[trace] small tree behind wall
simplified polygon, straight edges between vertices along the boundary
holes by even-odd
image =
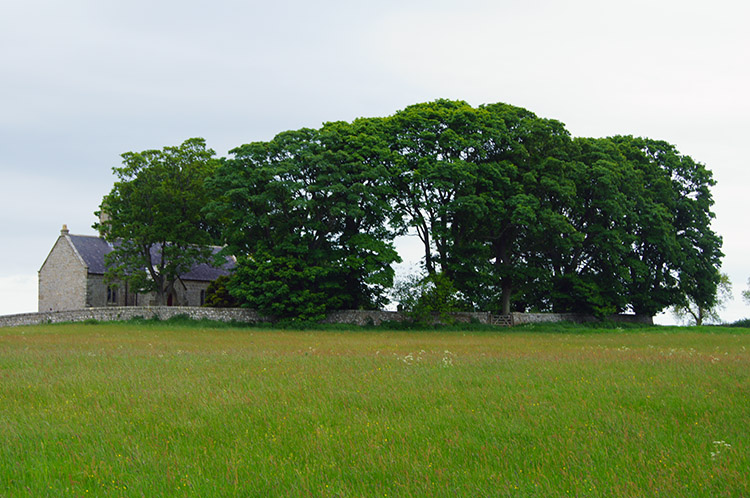
[[[407,314],[414,322],[428,324],[436,318],[445,323],[452,323],[451,314],[466,309],[461,294],[456,289],[445,273],[441,272],[423,277],[416,275],[411,275],[396,283],[394,291],[394,298],[399,304],[398,309]]]
[[[717,323],[721,322],[718,312],[725,308],[726,302],[732,298],[731,282],[727,274],[721,272],[716,297],[715,304],[708,308],[697,305],[695,302],[687,298],[683,304],[674,306],[672,310],[674,316],[683,322],[699,326],[708,323]]]

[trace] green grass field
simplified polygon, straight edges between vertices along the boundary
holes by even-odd
[[[566,326],[475,331],[301,331],[242,328],[201,324],[137,322],[133,323],[57,325],[0,329],[0,497],[87,496],[137,497],[180,496],[311,496],[315,497],[518,496],[663,496],[750,497],[750,329],[653,327],[602,330]]]

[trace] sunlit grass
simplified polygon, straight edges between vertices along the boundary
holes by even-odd
[[[567,329],[555,334],[549,327],[476,332],[300,331],[142,323],[67,325],[0,329],[0,496],[725,496],[750,496],[750,332],[746,329]]]

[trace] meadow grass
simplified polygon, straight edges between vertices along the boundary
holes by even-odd
[[[0,329],[0,497],[85,496],[238,496],[404,497],[419,496],[669,496],[750,497],[750,329],[735,328],[615,328],[543,326],[481,331],[293,330],[257,329],[199,323],[142,322],[50,325]]]

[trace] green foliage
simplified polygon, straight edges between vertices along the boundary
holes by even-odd
[[[528,302],[542,304],[541,308],[562,312],[579,312],[603,316],[623,310],[627,305],[627,297],[623,285],[626,269],[622,262],[632,240],[624,226],[629,199],[629,176],[626,162],[611,141],[599,139],[575,139],[571,145],[574,161],[570,162],[568,173],[575,196],[566,196],[565,205],[558,211],[565,214],[567,224],[559,225],[565,229],[550,230],[535,263],[546,270],[539,273],[526,291]]]
[[[328,123],[319,130],[306,129],[281,133],[269,142],[252,143],[233,150],[234,158],[223,162],[210,183],[214,199],[206,208],[207,216],[221,231],[228,252],[239,256],[236,276],[227,283],[231,293],[244,306],[252,306],[274,317],[308,319],[321,316],[328,310],[374,308],[384,305],[384,293],[393,283],[392,263],[400,261],[391,241],[395,234],[387,224],[392,214],[390,188],[382,179],[387,176],[385,165],[391,156],[382,138],[380,120],[359,120],[352,123]]]
[[[112,168],[118,179],[109,195],[105,196],[97,213],[102,221],[93,226],[110,242],[114,244],[114,249],[107,257],[108,267],[106,277],[109,282],[127,281],[135,292],[154,292],[158,303],[164,304],[180,276],[201,262],[209,263],[213,261],[208,246],[213,239],[201,211],[207,200],[204,182],[213,172],[217,162],[213,159],[214,152],[206,148],[204,139],[192,138],[177,147],[166,147],[162,150],[149,150],[137,153],[129,152],[122,155],[124,166]]]
[[[500,309],[509,313],[513,289],[530,289],[534,280],[542,277],[543,265],[530,263],[541,258],[535,252],[561,241],[550,236],[560,231],[565,235],[573,231],[563,213],[575,192],[570,175],[570,138],[561,123],[539,118],[527,110],[503,104],[496,104],[474,108],[461,101],[439,100],[431,103],[412,105],[388,119],[391,147],[396,156],[391,180],[394,186],[396,207],[405,226],[415,230],[423,244],[425,269],[429,276],[444,272],[472,306],[484,309]]]
[[[666,308],[690,303],[703,311],[716,308],[720,283],[721,238],[711,230],[714,181],[710,171],[666,142],[629,136],[573,139],[560,121],[542,118],[525,109],[501,103],[473,107],[466,102],[443,99],[409,106],[389,117],[326,123],[321,128],[284,131],[269,141],[240,145],[211,175],[206,188],[192,189],[208,201],[202,212],[201,233],[217,235],[227,253],[238,257],[238,271],[225,288],[242,306],[252,306],[277,318],[311,319],[335,308],[367,309],[383,307],[394,276],[393,263],[400,261],[393,244],[394,236],[411,231],[419,237],[424,251],[423,263],[430,285],[442,286],[444,278],[463,306],[506,314],[512,311],[579,312],[602,316],[625,311],[652,316]],[[122,279],[127,277],[138,288],[170,286],[158,284],[160,274],[179,272],[151,268],[145,260],[144,243],[121,232],[123,253],[140,255],[127,264],[114,265]],[[178,250],[179,255],[163,255],[166,261],[188,261],[198,246],[171,238],[161,241],[162,251]],[[123,175],[140,165],[163,162],[158,150],[127,156]],[[447,296],[425,291],[422,304],[424,309],[451,305]],[[115,192],[125,191],[129,182],[120,182],[101,206],[117,206]],[[138,223],[152,231],[156,219]],[[429,305],[429,296],[448,301]],[[137,220],[139,206],[127,215]],[[175,149],[166,155],[182,157]]]
[[[563,313],[568,312],[588,314],[598,317],[604,317],[616,313],[617,309],[614,303],[607,299],[597,281],[586,275],[573,275],[567,274],[554,279],[553,288],[549,296],[550,301],[553,305],[553,311]]]
[[[719,311],[725,307],[727,301],[732,298],[731,282],[727,274],[721,272],[716,299],[715,299],[712,306],[707,308],[703,305],[697,303],[689,297],[685,295],[684,301],[672,308],[673,315],[683,322],[693,325],[701,326],[705,323],[720,323]]]
[[[748,289],[742,291],[742,298],[749,306],[750,304],[750,278],[748,278]]]
[[[217,308],[230,308],[238,306],[238,301],[230,293],[228,287],[230,276],[226,275],[222,275],[208,285],[205,297],[205,306]]]
[[[745,328],[749,328],[750,330],[750,318],[746,318],[734,322],[730,324],[726,324],[726,326],[733,327]]]
[[[388,143],[395,156],[390,178],[399,219],[405,227],[413,227],[423,244],[425,268],[429,276],[442,271],[450,273],[456,247],[462,242],[460,225],[464,215],[479,215],[476,210],[482,208],[471,203],[467,197],[475,187],[478,170],[477,160],[484,154],[483,145],[497,135],[491,123],[489,113],[475,109],[461,101],[438,100],[434,102],[409,106],[387,120]]]
[[[340,308],[340,301],[335,299],[339,295],[333,288],[337,284],[326,267],[308,265],[303,258],[282,257],[264,253],[256,253],[254,257],[243,257],[238,260],[238,266],[229,284],[231,293],[244,306],[258,310],[263,315],[275,318],[293,318],[303,321],[323,319],[327,310]]]
[[[714,203],[709,188],[715,184],[710,172],[702,165],[693,161],[689,156],[680,155],[675,147],[665,142],[631,137],[613,137],[613,141],[630,166],[633,189],[625,227],[634,238],[624,263],[630,270],[625,286],[631,306],[635,312],[652,315],[665,308],[689,299],[702,308],[711,308],[715,303],[719,276],[721,238],[711,230],[710,223],[714,216],[710,209]]]
[[[450,313],[464,310],[465,306],[462,297],[446,274],[441,272],[423,277],[416,275],[411,275],[396,283],[394,291],[394,298],[399,304],[398,309],[408,315],[414,323],[423,325],[432,323],[436,320],[444,324],[454,323]]]

